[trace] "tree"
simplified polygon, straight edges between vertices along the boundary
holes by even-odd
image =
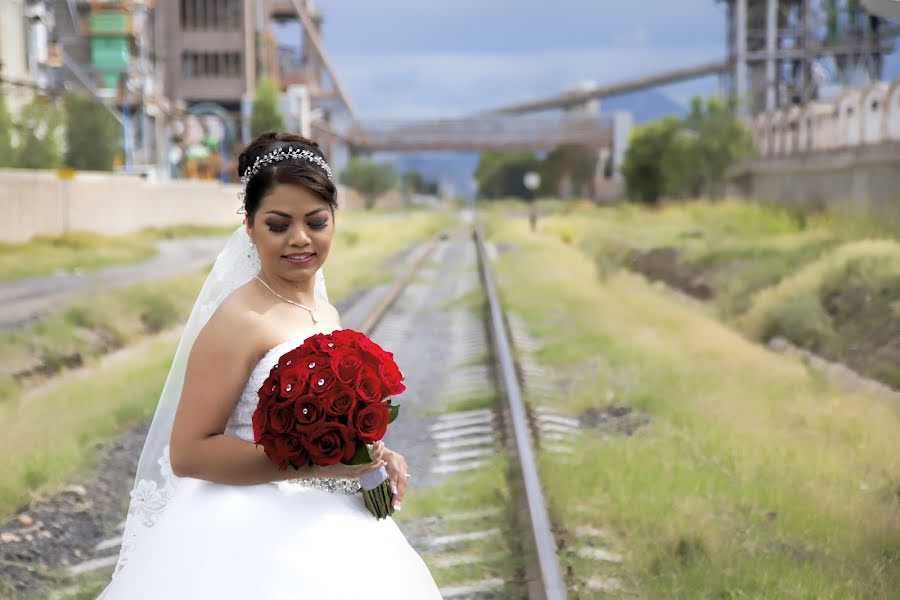
[[[709,99],[704,103],[700,97],[693,97],[691,110],[684,120],[684,128],[696,134],[697,140],[698,168],[701,172],[703,192],[714,197],[720,196],[724,192],[726,173],[731,166],[748,157],[754,152],[752,137],[740,119],[734,115],[724,103],[714,98]]]
[[[408,171],[403,173],[402,178],[402,187],[406,193],[412,193],[433,195],[437,195],[439,191],[439,183],[425,179],[422,174],[417,171]]]
[[[595,173],[598,155],[597,151],[585,146],[574,144],[564,144],[549,152],[541,164],[542,189],[545,193],[567,197],[574,195],[590,196]]]
[[[662,167],[663,157],[680,128],[680,121],[675,117],[664,117],[636,127],[632,132],[630,142],[625,154],[621,171],[625,180],[627,192],[632,199],[651,204],[655,204],[664,193],[666,184]]]
[[[5,96],[0,91],[0,168],[7,167],[13,167],[16,163],[16,159],[12,143],[12,136],[13,124],[11,115],[6,104]]]
[[[516,197],[523,198],[530,198],[530,192],[525,188],[523,180],[524,176],[528,171],[540,171],[540,161],[532,152],[522,151],[512,151],[510,152],[483,152],[480,156],[474,175],[478,185],[478,196],[484,198]]]
[[[19,143],[16,153],[16,166],[20,168],[41,169],[53,169],[59,166],[61,161],[60,141],[62,136],[63,116],[61,111],[54,100],[41,96],[35,95],[30,103],[24,106],[20,112],[17,125]]]
[[[64,159],[66,165],[77,169],[107,171],[112,171],[114,158],[119,148],[120,132],[118,123],[111,113],[102,106],[69,91],[63,99],[66,112],[66,144],[67,148]]]
[[[753,151],[752,138],[742,122],[720,100],[712,99],[705,101],[695,96],[689,114],[681,121],[673,117],[666,117],[635,128],[629,148],[626,153],[622,170],[630,198],[652,203],[664,195],[674,197],[720,196],[725,190],[727,171],[731,166],[751,155]]]
[[[255,136],[266,131],[282,131],[285,127],[282,115],[279,108],[279,88],[277,82],[269,76],[258,79],[251,115],[251,135]]]
[[[356,157],[351,159],[341,174],[341,182],[357,190],[364,196],[366,209],[370,209],[374,206],[376,198],[396,185],[397,175],[393,164],[386,162],[376,162],[367,158]]]
[[[662,156],[660,166],[664,183],[663,195],[679,198],[696,198],[703,193],[705,181],[705,168],[702,162],[699,137],[695,132],[680,128],[671,139],[669,144]]]

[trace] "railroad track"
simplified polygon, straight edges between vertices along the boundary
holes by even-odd
[[[554,600],[570,597],[617,596],[622,586],[612,578],[575,581],[566,569],[560,569],[571,557],[602,562],[620,562],[621,555],[603,545],[604,532],[590,527],[564,534],[551,523],[535,462],[536,443],[549,451],[570,452],[567,442],[581,428],[578,419],[523,402],[523,384],[528,386],[529,398],[553,392],[543,387],[548,379],[535,362],[528,359],[531,343],[521,323],[504,315],[491,272],[492,247],[486,243],[477,225],[430,239],[408,256],[402,273],[391,283],[371,290],[343,312],[343,326],[363,331],[392,352],[406,374],[407,392],[403,394],[400,425],[389,432],[386,443],[406,455],[413,476],[410,503],[415,515],[396,514],[395,519],[435,574],[445,598],[521,598]],[[483,503],[460,510],[438,504],[439,510],[416,509],[416,496],[458,485],[463,488],[485,471],[506,479],[507,493],[496,494]],[[121,522],[118,533],[93,543],[67,571],[72,578],[109,571],[115,563],[121,538]],[[62,600],[77,588],[66,587],[52,596]]]

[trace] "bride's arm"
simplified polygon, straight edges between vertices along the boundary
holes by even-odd
[[[175,476],[196,478],[229,485],[250,485],[308,477],[354,477],[378,465],[336,466],[325,468],[305,468],[298,471],[291,468],[281,471],[266,456],[262,447],[248,441],[224,435],[225,427],[250,372],[259,358],[252,349],[252,340],[248,339],[247,332],[255,330],[242,314],[230,314],[231,306],[223,305],[197,337],[188,360],[182,393],[174,420],[170,444],[170,461]]]
[[[250,442],[224,435],[225,426],[253,366],[253,344],[246,334],[248,328],[247,317],[234,309],[233,304],[226,301],[212,317],[194,342],[187,364],[181,396],[174,419],[170,443],[170,459],[173,472],[176,476],[198,478],[225,484],[244,485],[258,484],[287,478],[289,473],[278,469],[265,455],[262,448]],[[237,331],[244,328],[244,336]]]

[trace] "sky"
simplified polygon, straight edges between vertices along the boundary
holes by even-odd
[[[600,84],[719,59],[725,55],[725,5],[715,0],[629,0],[621,3],[610,0],[380,0],[317,0],[324,17],[323,38],[328,53],[359,114],[364,117],[411,118],[459,115],[557,93],[586,81]],[[708,95],[717,92],[717,77],[708,77],[656,88],[683,106],[696,94]],[[900,52],[888,58],[885,77],[900,77]],[[277,33],[281,41],[296,36],[298,30],[284,29]]]

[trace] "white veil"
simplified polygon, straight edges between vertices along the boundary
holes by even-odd
[[[143,534],[156,523],[164,511],[178,484],[179,478],[172,474],[169,459],[169,441],[174,418],[181,393],[188,358],[196,337],[224,299],[259,272],[260,264],[259,258],[243,224],[230,237],[217,258],[201,290],[188,319],[178,346],[139,460],[126,519],[121,550],[113,577],[126,567],[128,559],[140,541]],[[322,269],[316,273],[314,295],[317,300],[327,303],[328,299]]]

